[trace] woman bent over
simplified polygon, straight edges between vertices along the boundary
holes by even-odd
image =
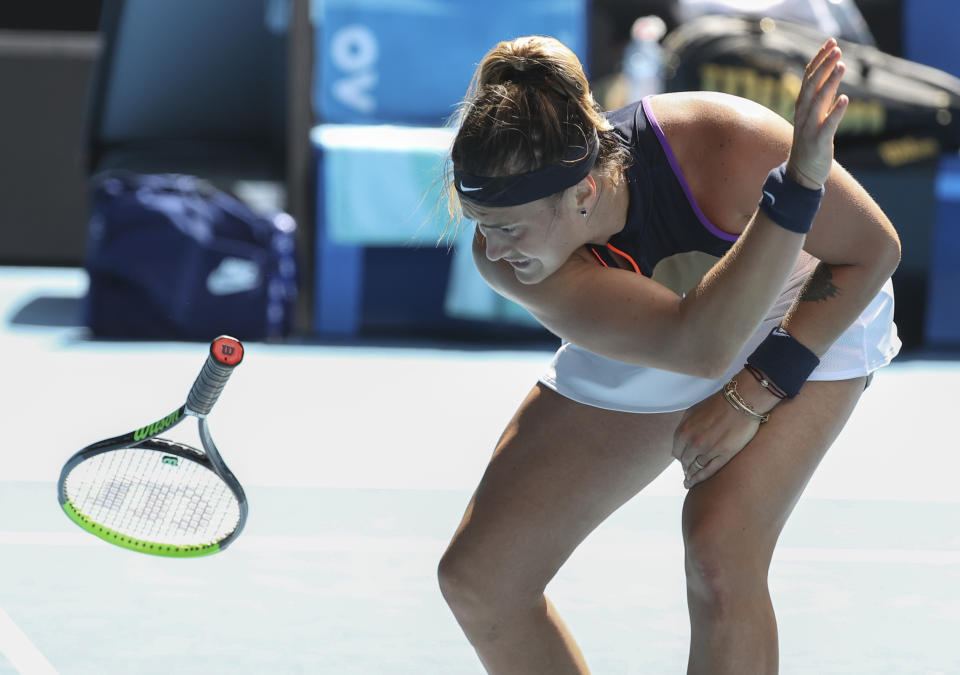
[[[691,638],[688,673],[775,673],[778,668],[777,626],[767,586],[768,569],[779,533],[817,465],[846,422],[873,372],[898,353],[890,278],[899,261],[899,239],[887,218],[849,174],[833,161],[833,136],[849,101],[837,91],[844,69],[837,43],[829,39],[807,66],[792,126],[769,110],[737,97],[703,92],[656,95],[613,112],[599,112],[577,57],[556,39],[530,36],[498,44],[481,62],[462,110],[452,151],[453,185],[462,214],[475,221],[474,256],[481,275],[494,290],[521,305],[563,341],[559,351],[507,426],[439,568],[441,591],[488,672],[551,675],[589,672],[584,657],[543,590],[584,537],[677,459],[683,468],[687,490],[682,519]]]

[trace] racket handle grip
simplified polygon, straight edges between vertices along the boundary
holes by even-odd
[[[207,359],[200,373],[194,383],[187,397],[186,409],[200,417],[205,417],[212,409],[218,399],[235,367],[243,360],[243,347],[239,340],[223,334],[212,341]]]

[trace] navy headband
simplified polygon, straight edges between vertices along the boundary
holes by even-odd
[[[455,187],[460,196],[478,204],[493,207],[513,206],[531,202],[562,191],[580,182],[590,173],[596,161],[599,150],[599,141],[595,131],[586,154],[582,146],[570,146],[563,160],[555,164],[528,173],[499,177],[484,177],[471,175],[454,169],[454,177]]]

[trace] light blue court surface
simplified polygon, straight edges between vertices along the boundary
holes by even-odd
[[[54,485],[63,460],[85,444],[146,424],[179,406],[205,357],[206,344],[97,342],[76,326],[77,299],[84,293],[85,277],[76,270],[0,269],[0,374],[5,437],[0,489],[0,673],[95,675],[328,673],[337,675],[474,674],[483,672],[438,592],[435,567],[485,465],[500,430],[549,357],[545,351],[468,351],[247,344],[247,355],[210,418],[211,429],[226,459],[247,489],[251,511],[246,531],[228,552],[190,561],[155,558],[116,548],[82,532],[58,508]],[[956,425],[960,361],[903,359],[880,374],[810,485],[783,535],[772,569],[771,585],[780,625],[782,674],[960,674],[960,447]],[[683,673],[688,639],[679,520],[683,491],[679,467],[675,466],[589,537],[548,589],[599,675]],[[183,424],[170,436],[192,442],[193,428]]]

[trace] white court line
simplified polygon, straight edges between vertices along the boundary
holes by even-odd
[[[375,553],[400,552],[427,552],[446,547],[449,540],[428,538],[337,536],[322,536],[246,535],[236,540],[229,550],[296,552],[350,551]],[[775,550],[774,560],[786,562],[866,563],[924,564],[933,565],[960,565],[960,550],[942,549],[875,548],[824,548],[783,546]],[[102,547],[118,548],[87,534],[58,532],[0,532],[0,545],[23,546]],[[588,555],[603,557],[604,546],[594,546]],[[640,552],[644,558],[657,555],[657,551],[645,550]],[[673,555],[675,551],[663,549],[664,555]],[[617,555],[623,557],[623,551],[619,551]]]
[[[57,671],[36,647],[29,638],[14,622],[4,610],[0,607],[0,651],[21,675],[57,675]]]

